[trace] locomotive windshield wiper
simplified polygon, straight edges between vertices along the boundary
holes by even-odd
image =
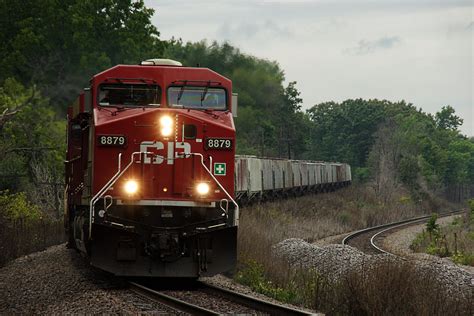
[[[202,94],[201,95],[201,101],[200,99],[201,103],[201,107],[202,106],[202,102],[203,102],[208,92],[209,85],[207,85],[204,90]]]
[[[186,87],[186,81],[184,81],[183,85],[182,85],[177,97],[177,103],[179,106],[179,102],[182,97],[184,92],[184,88]]]
[[[206,85],[204,90],[202,94],[201,95],[201,107],[203,106],[202,102],[204,101],[207,95],[209,87],[210,87],[211,83],[211,81],[208,81],[207,85]]]

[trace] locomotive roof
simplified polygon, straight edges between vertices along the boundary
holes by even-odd
[[[93,76],[91,80],[91,84],[97,84],[108,80],[119,79],[125,80],[130,79],[147,82],[154,81],[161,84],[165,83],[168,85],[173,82],[180,83],[184,82],[185,80],[193,83],[200,82],[204,83],[209,82],[214,85],[219,84],[227,86],[231,85],[231,80],[208,68],[194,67],[162,66],[164,65],[155,66],[149,65],[117,65]]]

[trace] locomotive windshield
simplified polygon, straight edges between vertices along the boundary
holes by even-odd
[[[168,104],[173,107],[197,109],[205,109],[226,110],[226,91],[221,88],[198,87],[186,86],[181,86],[179,87],[172,87],[168,88]]]
[[[159,106],[161,98],[161,88],[157,85],[133,84],[108,84],[104,85],[101,85],[99,89],[99,106],[123,106],[127,107],[142,106]]]

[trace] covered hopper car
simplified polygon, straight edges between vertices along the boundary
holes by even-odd
[[[232,269],[236,262],[237,229],[239,221],[238,198],[242,201],[314,190],[327,190],[350,184],[350,167],[344,164],[259,158],[250,156],[235,156],[235,129],[233,118],[237,108],[237,97],[232,92],[232,81],[207,68],[182,67],[176,60],[152,59],[137,65],[117,65],[92,77],[89,88],[84,89],[73,105],[68,108],[67,147],[65,166],[65,222],[69,246],[83,252],[94,266],[120,276],[173,277],[190,277],[209,276]]]
[[[296,195],[308,192],[325,192],[334,190],[351,184],[351,170],[350,165],[343,163],[334,163],[299,160],[292,160],[277,158],[261,158],[253,156],[236,156],[235,161],[235,186],[236,198],[239,202],[243,203],[257,199],[259,200],[269,198],[282,197]]]

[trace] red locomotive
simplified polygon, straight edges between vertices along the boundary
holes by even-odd
[[[235,130],[232,112],[236,110],[236,98],[232,93],[232,81],[209,69],[184,67],[174,60],[146,60],[139,65],[118,65],[94,76],[74,104],[68,110],[68,133],[66,164],[66,226],[69,237],[69,245],[87,254],[92,265],[115,274],[125,276],[193,277],[213,275],[233,268],[236,261],[236,244],[239,209],[234,197]]]

